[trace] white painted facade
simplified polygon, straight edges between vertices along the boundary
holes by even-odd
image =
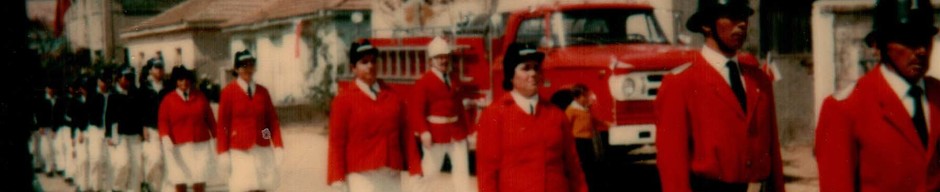
[[[73,49],[87,48],[93,53],[104,49],[105,43],[105,17],[104,13],[106,0],[77,0],[72,5],[66,14],[66,28],[65,33],[68,37]]]

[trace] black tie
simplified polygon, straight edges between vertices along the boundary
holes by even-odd
[[[184,97],[184,100],[188,101],[188,91],[184,91],[183,93]]]
[[[734,61],[728,61],[725,66],[729,68],[729,76],[731,87],[742,109],[742,111],[747,112],[746,95],[741,78],[738,66]]]
[[[927,145],[927,125],[922,104],[922,97],[923,92],[922,88],[916,86],[912,86],[908,92],[908,93],[914,100],[914,113],[912,119],[917,132],[923,146],[926,147]]]
[[[449,91],[451,88],[451,87],[448,75],[447,73],[443,73],[444,84],[445,84]]]
[[[250,85],[248,85],[247,88],[247,93],[249,97],[249,99],[252,99],[252,94],[253,96],[252,91],[252,89]]]
[[[378,95],[378,91],[375,87],[371,86],[369,86],[369,90],[377,97]]]

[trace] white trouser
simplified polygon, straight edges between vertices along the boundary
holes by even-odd
[[[89,178],[90,174],[89,157],[89,148],[88,131],[81,131],[81,134],[76,134],[76,138],[75,153],[76,153],[74,165],[75,173],[73,174],[75,183],[80,190],[89,190],[90,183]]]
[[[110,177],[113,178],[113,190],[124,191],[140,191],[140,187],[142,172],[141,164],[142,158],[141,150],[142,148],[140,135],[117,135],[117,145],[109,147],[111,155],[110,157],[112,169]]]
[[[347,179],[349,190],[349,192],[401,192],[401,183],[400,172],[386,167],[383,167],[379,169],[362,172],[351,173],[347,175]]]
[[[62,126],[55,132],[54,153],[55,159],[56,171],[61,171],[65,172],[67,178],[69,174],[68,171],[70,168],[70,160],[72,151],[71,142],[71,128],[66,126]]]
[[[44,170],[47,174],[56,170],[55,157],[56,153],[55,152],[55,138],[56,140],[55,132],[48,128],[46,128],[44,132],[40,137],[39,142],[39,153],[41,157],[44,166]]]
[[[183,184],[191,185],[198,183],[206,183],[211,172],[210,167],[211,156],[215,155],[215,151],[210,144],[210,140],[196,143],[193,142],[174,145],[169,151],[165,151],[166,157],[165,161],[166,163],[167,179],[172,185]]]
[[[165,170],[163,152],[161,148],[161,143],[159,134],[157,129],[150,127],[145,127],[143,131],[147,132],[148,138],[143,143],[143,164],[144,182],[148,183],[151,188],[155,191],[161,191],[164,179]]]
[[[111,183],[109,176],[109,152],[105,135],[105,130],[92,125],[90,125],[87,132],[88,152],[89,170],[90,171],[88,176],[89,182],[89,190],[99,190],[108,191]]]
[[[32,163],[33,167],[32,168],[36,169],[41,168],[43,163],[40,155],[39,154],[39,141],[41,136],[40,136],[38,131],[32,131],[29,138],[28,145],[29,151],[31,155],[32,159]]]
[[[254,146],[246,151],[235,149],[229,150],[231,161],[231,174],[229,180],[229,190],[234,192],[241,191],[258,190],[273,191],[279,186],[279,173],[273,147],[268,147]]]
[[[452,181],[453,181],[455,192],[464,192],[471,188],[469,185],[470,178],[469,174],[468,151],[467,141],[465,140],[454,141],[447,143],[433,144],[428,148],[423,148],[424,155],[422,159],[422,169],[424,176],[428,179],[436,177],[440,175],[440,170],[444,162],[445,154],[450,157]],[[422,182],[423,185],[429,182]]]

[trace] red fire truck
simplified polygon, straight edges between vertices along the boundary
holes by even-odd
[[[635,3],[576,3],[543,5],[468,21],[464,26],[438,30],[428,29],[397,31],[393,38],[371,38],[372,43],[381,51],[377,62],[379,78],[390,84],[401,93],[406,94],[415,80],[427,70],[426,46],[441,30],[456,51],[453,62],[454,72],[459,75],[463,90],[471,90],[471,99],[483,107],[493,99],[505,93],[501,88],[502,74],[502,59],[506,48],[517,43],[534,45],[546,55],[543,67],[545,82],[540,95],[549,96],[562,87],[577,83],[587,84],[598,96],[592,112],[601,119],[611,123],[610,129],[602,134],[606,140],[607,156],[632,156],[631,161],[652,159],[655,155],[654,142],[655,133],[653,103],[663,76],[673,68],[689,62],[698,51],[670,43],[653,13],[654,9],[650,5]]]

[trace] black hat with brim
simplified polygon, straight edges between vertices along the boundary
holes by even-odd
[[[236,53],[235,56],[234,63],[234,67],[235,69],[240,68],[245,66],[249,63],[254,63],[256,60],[249,50],[244,50]]]
[[[180,80],[186,79],[191,81],[195,81],[195,73],[188,69],[183,66],[177,66],[172,69],[171,74],[171,78],[172,82],[176,82]]]
[[[749,6],[748,0],[700,0],[698,10],[686,21],[686,28],[690,31],[699,33],[703,32],[702,27],[709,23],[714,22],[719,16],[726,16],[736,18],[742,17],[745,18],[749,17],[754,14],[755,11]]]
[[[865,42],[870,46],[876,42],[883,42],[894,41],[906,44],[915,44],[924,43],[925,39],[929,39],[938,33],[938,28],[934,26],[934,9],[930,2],[926,0],[916,1],[917,5],[913,5],[911,1],[885,0],[879,0],[875,4],[872,31],[865,38]]]
[[[349,62],[353,67],[359,60],[368,55],[378,55],[378,50],[373,46],[369,40],[365,39],[360,40],[352,43],[349,50],[348,54]]]
[[[503,88],[505,90],[512,90],[512,85],[511,80],[515,75],[515,68],[519,65],[525,62],[530,61],[534,61],[539,64],[541,64],[545,57],[545,54],[536,50],[535,48],[530,45],[524,44],[512,44],[507,48],[507,52],[503,60],[503,73],[504,71]]]

